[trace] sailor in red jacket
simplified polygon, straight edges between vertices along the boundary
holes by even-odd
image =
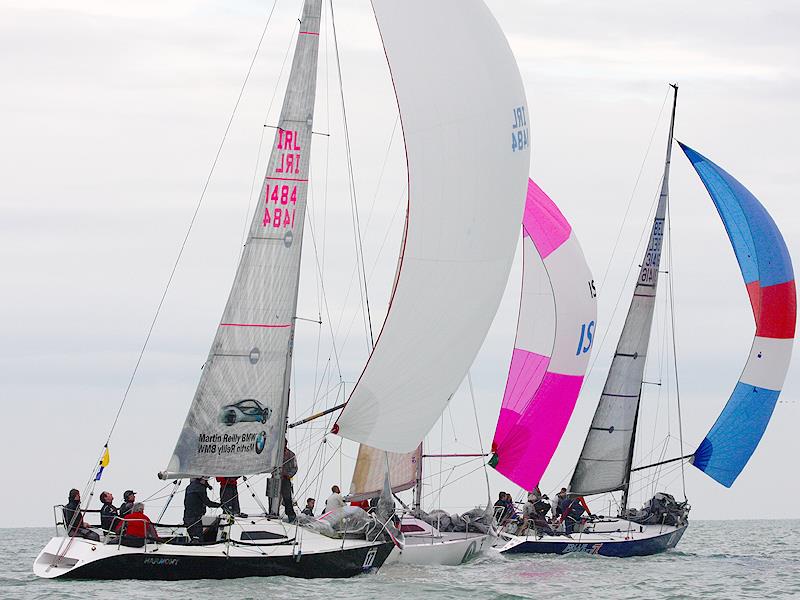
[[[220,485],[220,500],[223,510],[232,515],[246,517],[247,515],[242,514],[240,508],[237,485],[238,485],[238,477],[215,477]]]
[[[150,519],[144,513],[144,503],[137,502],[133,505],[132,512],[126,515],[123,520],[120,530],[122,534],[130,537],[145,538],[152,540],[159,540],[158,535],[156,530]]]

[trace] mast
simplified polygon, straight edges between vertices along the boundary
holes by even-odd
[[[277,420],[280,430],[277,443],[282,449],[288,423],[288,410],[290,399],[290,387],[300,275],[300,258],[308,182],[313,120],[316,91],[317,66],[322,0],[305,0],[292,66],[277,131],[278,146],[273,148],[270,163],[276,175],[287,170],[285,166],[297,146],[290,147],[285,138],[291,130],[303,141],[299,149],[304,153],[295,156],[301,165],[288,177],[275,177],[274,181],[294,180],[303,185],[292,188],[302,187],[303,200],[302,207],[298,207],[297,221],[293,222],[297,233],[297,263],[292,301],[290,331],[284,371],[282,413]],[[280,488],[283,459],[280,459],[267,486],[270,514],[278,515],[281,501],[281,492]],[[281,203],[285,186],[281,183]],[[269,174],[265,180],[265,187],[269,189],[266,181],[270,179]],[[265,211],[269,212],[268,199]],[[283,133],[284,143],[279,142]]]
[[[627,506],[636,430],[638,422],[643,377],[653,318],[669,193],[669,178],[678,86],[670,83],[673,90],[673,101],[661,190],[645,255],[642,262],[628,313],[616,349],[603,391],[582,451],[570,483],[570,494],[586,495],[623,490],[622,512]]]
[[[678,88],[677,84],[669,84],[673,89],[673,100],[663,176],[662,185],[659,201],[659,210],[663,202],[664,209],[661,214],[662,230],[662,241],[663,239],[663,224],[667,213],[669,198],[669,181],[676,109]],[[624,485],[621,503],[621,513],[627,509],[629,494],[630,478],[632,469],[636,435],[638,430],[638,425],[641,397],[642,382],[640,381],[635,418],[631,434],[629,453],[627,461],[626,478]],[[653,295],[655,298],[657,278],[653,288]],[[656,265],[656,272],[659,266]]]
[[[413,508],[415,512],[421,510],[422,492],[423,470],[423,464],[422,443],[420,446],[420,451],[417,462],[416,468],[414,497]]]

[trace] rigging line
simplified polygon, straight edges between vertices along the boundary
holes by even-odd
[[[388,226],[385,232],[384,237],[378,250],[366,283],[372,281],[390,233],[391,233],[398,211],[402,204],[402,202],[406,195],[406,187],[404,186],[403,190],[397,202]],[[343,340],[340,346],[344,347],[349,339],[356,316],[355,312],[350,320],[348,327]],[[351,273],[350,284],[344,301],[346,304],[351,289],[355,275],[355,267]],[[336,330],[338,336],[344,317],[344,307],[343,309]]]
[[[317,277],[317,297],[318,313],[321,321],[322,306],[323,302],[321,287],[324,283],[327,234],[327,219],[331,141],[331,136],[326,136],[322,207],[322,222],[321,226],[322,232],[320,267]],[[328,50],[329,46],[327,5],[322,1],[322,21],[324,40],[323,53],[325,76],[325,109],[326,131],[331,132],[329,68]],[[313,404],[317,402],[317,383],[319,378],[319,387],[322,387],[325,376],[325,372],[330,366],[330,355],[326,362],[325,369],[320,378],[319,368],[321,337],[322,328],[320,326],[318,333],[317,353],[315,359],[315,371]]]
[[[316,237],[312,219],[309,211],[306,211],[306,217],[308,220],[314,250],[315,262],[317,270],[320,275],[320,285],[324,305],[326,313],[326,318],[331,336],[331,342],[336,366],[340,381],[342,378],[339,356],[336,346],[335,335],[332,326],[332,321],[329,308],[327,296],[321,274],[322,273],[316,241]]]
[[[260,49],[276,6],[278,0],[274,0],[273,4],[262,32],[236,100],[201,193],[195,208],[175,261],[160,299],[132,373],[127,385],[120,404],[107,437],[106,446],[110,440],[126,402],[129,393],[163,305],[192,230],[223,148]]]
[[[331,23],[341,102],[345,144],[349,181],[351,205],[357,257],[357,264],[360,256],[361,270],[359,274],[360,285],[363,284],[363,295],[366,311],[366,320],[370,352],[374,345],[374,340],[368,294],[366,286],[366,275],[360,226],[352,160],[351,146],[347,119],[345,98],[343,88],[343,83],[337,33],[333,5],[333,0],[329,0],[331,19]]]
[[[383,240],[377,253],[369,275],[366,279],[365,286],[371,281],[380,259],[384,246],[393,227],[397,212],[406,194],[407,182],[405,182],[404,187],[391,218],[389,225],[386,229]],[[386,149],[383,162],[383,167],[367,217],[365,227],[368,231],[373,218],[375,205],[379,192],[384,170],[388,160],[399,120],[398,116],[393,127],[389,142]],[[356,264],[351,272],[348,286],[343,303],[343,307],[336,325],[336,335],[338,336],[340,330],[344,319],[346,305],[350,295],[358,267]],[[355,319],[355,313],[350,322],[342,347],[345,345]]]
[[[668,201],[667,208],[668,249],[669,267],[668,282],[668,286],[670,302],[670,307],[673,359],[679,432],[679,444],[681,457],[684,455],[684,448],[680,397],[678,373],[677,360],[676,337],[675,309],[674,300],[674,284],[673,275],[674,267],[673,263],[671,225],[671,216],[670,207]],[[681,475],[684,498],[687,501],[686,492],[685,469],[682,461],[681,464]]]
[[[319,323],[317,329],[317,336],[314,363],[314,379],[312,389],[312,411],[316,406],[317,398],[316,394],[318,382],[320,377],[319,371],[322,330],[322,319],[321,315],[322,309],[322,303],[320,285],[321,283],[319,275],[315,272],[316,293],[314,298],[317,302],[318,312],[318,319]],[[315,198],[313,184],[313,180],[310,176],[311,172],[311,168],[309,168],[309,188],[311,191],[311,199]],[[316,213],[316,201],[311,208]],[[326,363],[327,370],[329,363]]]
[[[638,173],[630,196],[628,201],[622,223],[618,231],[618,234],[616,239],[602,279],[598,287],[598,294],[602,291],[605,283],[624,228],[636,192],[638,188],[639,182],[652,146],[653,141],[665,107],[671,88],[668,88],[663,101],[655,124],[652,132]]]
[[[594,351],[594,357],[588,370],[585,379],[589,377],[592,373],[611,328],[610,326],[613,321],[626,288],[629,282],[625,281],[622,286],[616,300],[612,313],[599,344]],[[630,263],[626,273],[630,273],[635,263],[636,259],[640,254],[640,249],[646,233],[652,229],[652,220],[649,216],[654,213],[657,201],[660,195],[661,186],[661,182],[659,182],[658,190],[653,200],[642,230],[639,241],[632,255]]]
[[[314,380],[312,390],[312,397],[311,412],[315,411],[318,398],[317,393],[317,385],[320,377],[319,368],[319,362],[321,345],[322,329],[322,319],[321,315],[322,307],[322,284],[321,267],[319,272],[315,272],[315,280],[317,289],[316,298],[318,306],[319,325],[317,329],[317,338],[314,363]],[[312,223],[311,213],[316,207],[316,197],[314,193],[314,178],[311,176],[313,167],[309,166],[309,180],[310,200],[314,202],[310,204],[310,210],[306,211],[309,216],[309,223]],[[328,360],[323,371],[323,377],[330,365],[330,360]],[[295,408],[295,419],[297,419],[297,408]],[[314,249],[316,253],[316,246],[314,243]],[[322,384],[320,381],[320,388]],[[314,239],[312,234],[312,240]]]
[[[483,445],[478,416],[473,385],[471,374],[471,370],[468,370],[467,377],[471,397],[474,416],[481,454],[485,454]],[[490,505],[491,503],[491,489],[488,474],[487,463],[484,459],[483,464],[483,468],[485,477],[487,493],[487,499]]]
[[[446,488],[471,475],[481,469],[484,465],[479,465],[479,466],[459,477],[449,482],[449,475],[447,482],[437,490],[432,491],[424,495],[423,498],[424,499],[437,493],[437,491],[441,499],[441,491]],[[452,471],[457,467],[452,467],[450,470],[452,476]]]

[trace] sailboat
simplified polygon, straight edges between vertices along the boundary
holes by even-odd
[[[517,247],[514,233],[522,213],[530,154],[525,93],[516,62],[501,30],[482,0],[444,0],[433,5],[421,0],[370,2],[378,25],[397,98],[406,149],[409,203],[400,262],[387,317],[372,353],[332,433],[389,452],[411,452],[442,413],[475,357],[498,307]],[[390,521],[373,520],[359,538],[347,530],[335,538],[321,534],[318,528],[283,521],[278,515],[284,454],[313,123],[322,0],[305,0],[287,89],[264,181],[234,280],[191,406],[168,464],[158,477],[176,482],[189,477],[231,477],[269,472],[269,509],[259,516],[203,518],[203,544],[190,543],[184,525],[155,524],[160,536],[129,545],[117,535],[69,536],[57,510],[57,526],[64,532],[51,539],[33,562],[34,574],[44,578],[183,579],[282,575],[307,578],[351,576],[380,567],[394,548],[403,543],[390,534]],[[87,487],[92,491],[105,465],[102,459]]]
[[[669,179],[678,87],[673,85],[673,99],[663,180],[646,251],[640,267],[631,303],[596,412],[569,485],[567,500],[621,490],[622,498],[617,518],[592,515],[580,519],[572,526],[554,531],[550,526],[534,528],[523,535],[506,535],[507,543],[500,548],[501,553],[565,553],[576,552],[621,557],[655,554],[675,547],[688,527],[689,502],[660,491],[640,510],[628,507],[632,473],[679,462],[682,469],[686,461],[729,488],[747,464],[764,433],[787,374],[795,331],[796,297],[791,259],[779,229],[760,202],[740,183],[721,168],[684,144],[679,144],[704,183],[720,215],[739,264],[755,316],[756,334],[743,374],[716,422],[694,453],[669,459],[634,468],[633,459],[644,374],[654,310],[663,238],[668,226]]]
[[[482,516],[480,508],[473,511],[481,523],[470,520],[470,515],[462,516],[454,531],[445,531],[441,521],[422,517],[423,471],[423,445],[408,453],[387,453],[363,444],[359,448],[348,499],[353,502],[371,500],[380,497],[385,470],[384,465],[388,457],[390,484],[393,495],[413,488],[413,501],[411,505],[403,504],[399,527],[404,539],[402,547],[395,547],[385,564],[397,563],[423,565],[457,566],[479,556],[494,544],[496,537],[491,515]]]
[[[409,151],[409,212],[389,312],[368,363],[332,431],[361,444],[351,490],[351,501],[375,497],[380,488],[382,464],[388,464],[393,493],[416,487],[414,509],[420,508],[423,452],[420,445],[464,379],[484,339],[501,299],[516,246],[516,233],[524,205],[530,147],[527,105],[520,75],[501,30],[482,3],[451,0],[434,4],[424,3],[425,18],[414,25],[417,39],[437,38],[453,24],[452,15],[459,14],[458,25],[474,20],[483,25],[453,32],[454,39],[438,48],[440,67],[432,64],[428,51],[418,46],[400,66],[416,72],[424,66],[448,97],[459,101],[441,104],[435,97],[425,96],[431,114],[444,110],[455,120],[442,139],[464,138],[465,145],[453,144],[437,156],[419,154],[415,163]],[[458,565],[490,546],[490,536],[479,532],[447,533],[415,517],[412,511],[400,520],[406,544],[394,550],[389,560],[412,564]],[[430,144],[430,117],[426,115],[416,122],[401,119],[407,148]],[[396,27],[395,14],[406,10],[408,3],[398,4],[380,20],[381,35],[407,38],[407,31]],[[511,112],[488,112],[486,92],[474,87],[475,80],[495,83],[486,89],[503,98]],[[447,204],[414,181],[414,173],[424,181],[429,178],[445,191],[452,184],[455,202]],[[490,221],[464,210],[463,195],[476,195],[491,214]],[[454,78],[453,64],[471,64],[472,74],[464,80]],[[450,234],[435,227],[423,231],[423,223],[451,222]],[[453,166],[467,162],[472,166],[455,172]],[[476,153],[473,144],[482,146],[486,153]],[[469,135],[461,125],[469,122]],[[402,89],[396,89],[402,106]],[[505,143],[505,152],[494,152]]]

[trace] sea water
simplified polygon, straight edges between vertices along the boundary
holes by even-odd
[[[494,550],[460,567],[387,566],[376,573],[343,580],[299,580],[281,577],[171,582],[38,580],[32,573],[32,561],[53,533],[54,528],[0,529],[0,598],[55,599],[111,598],[153,600],[163,598],[223,598],[227,600],[273,598],[292,600],[355,600],[379,598],[395,600],[428,598],[473,600],[530,598],[677,599],[733,599],[800,598],[800,521],[693,521],[677,548],[661,555],[623,559],[575,554],[563,556],[502,556]]]

